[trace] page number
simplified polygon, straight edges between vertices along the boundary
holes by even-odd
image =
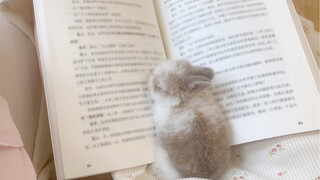
[[[91,166],[91,164],[87,164],[87,168],[90,168]]]
[[[304,122],[300,121],[299,120],[298,125],[303,125],[303,123]]]

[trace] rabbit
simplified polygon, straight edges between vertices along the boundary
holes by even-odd
[[[156,149],[155,162],[149,167],[151,171],[157,179],[166,180],[172,180],[181,178],[192,177],[215,179],[222,175],[227,166],[230,156],[230,138],[228,122],[219,105],[215,102],[211,88],[211,81],[214,76],[213,70],[209,68],[192,66],[188,61],[178,60],[171,60],[162,63],[156,68],[149,79],[148,86],[150,95],[154,102],[153,107],[153,119],[156,131]]]

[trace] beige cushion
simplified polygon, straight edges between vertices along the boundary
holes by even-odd
[[[39,114],[41,98],[41,81],[37,61],[36,51],[32,43],[26,35],[17,28],[17,27],[2,16],[0,16],[0,91],[0,95],[5,99],[6,99],[9,105],[13,119],[20,133],[27,152],[32,159],[34,148],[34,141],[35,139]]]
[[[8,102],[13,119],[19,131],[26,150],[34,166],[39,179],[49,179],[54,176],[54,169],[52,165],[53,158],[45,103],[38,62],[36,50],[34,46],[33,27],[32,0],[12,0],[7,3],[0,3],[0,32],[2,36],[0,36],[0,95]]]

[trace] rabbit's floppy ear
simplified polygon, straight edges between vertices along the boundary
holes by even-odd
[[[192,76],[194,75],[195,76],[203,76],[211,80],[213,79],[214,75],[214,73],[212,69],[207,67],[192,67],[189,72],[188,74]]]
[[[205,89],[210,86],[211,79],[208,78],[200,75],[191,75],[193,76],[188,76],[183,79],[183,88],[187,94],[187,95],[191,95],[199,92]]]

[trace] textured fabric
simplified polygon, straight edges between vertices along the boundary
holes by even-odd
[[[31,159],[39,180],[43,180],[54,179],[53,158],[48,121],[45,103],[38,62],[36,50],[33,43],[34,39],[33,34],[33,17],[32,0],[8,0],[0,4],[0,34],[3,34],[0,37],[0,95],[6,99],[9,105],[13,119],[20,133],[25,148],[28,154]]]
[[[308,178],[313,180],[319,176],[320,171],[319,164],[320,166],[319,139],[319,134],[318,130],[313,132],[304,133],[274,138],[242,145],[234,146],[232,150],[232,160],[228,172],[224,175],[222,179],[241,179],[242,176],[245,179],[299,179],[303,180]]]
[[[54,161],[52,160],[50,161],[49,162],[49,163],[44,166],[44,167],[38,175],[37,180],[55,180],[56,178],[55,172]]]
[[[1,147],[0,145],[0,179],[3,180],[36,180],[36,175],[29,157],[24,148],[20,147],[21,148],[15,148]]]
[[[8,105],[6,101],[0,96],[0,146],[5,147],[15,147],[20,148],[18,147],[23,147],[23,143],[20,137],[20,135],[14,124],[10,115]]]
[[[41,97],[41,81],[37,57],[36,50],[29,38],[8,19],[3,16],[1,8],[0,11],[0,88],[0,95],[8,102],[11,112],[13,120],[20,134],[26,150],[31,159],[33,157],[34,146],[40,107]]]
[[[0,0],[0,12],[3,16],[5,18],[14,25],[14,26],[25,34],[34,45],[33,20],[33,9],[32,0],[8,0],[1,2]]]
[[[50,132],[49,128],[47,111],[45,97],[43,92],[42,94],[40,110],[40,111],[38,123],[34,149],[33,156],[32,160],[37,174],[38,174],[39,177],[45,176],[40,174],[43,173],[50,175],[55,174],[53,173],[47,173],[48,169],[46,172],[42,172],[46,165],[51,163],[52,162],[53,164],[53,153],[51,141],[50,136]],[[38,178],[38,180],[43,180],[40,178]],[[54,170],[52,167],[52,171],[54,172]]]
[[[320,154],[319,150],[320,144],[319,140],[320,136],[319,131],[312,132],[304,133],[274,138],[255,142],[233,146],[232,149],[232,156],[230,164],[226,172],[221,178],[221,180],[268,180],[279,179],[302,180],[316,180],[320,179]],[[153,180],[155,179],[147,169],[145,165],[140,167],[132,168],[121,171],[113,172],[112,175],[115,180]]]
[[[6,101],[0,96],[0,179],[7,180],[18,180],[22,179],[27,180],[36,180],[36,174],[34,170],[30,159],[23,146],[22,139],[21,141],[20,135],[13,122],[10,114],[8,105]]]
[[[156,180],[154,176],[151,173],[147,167],[148,166],[138,166],[140,167],[131,168],[119,171],[117,171],[112,173],[112,176],[114,180]]]

